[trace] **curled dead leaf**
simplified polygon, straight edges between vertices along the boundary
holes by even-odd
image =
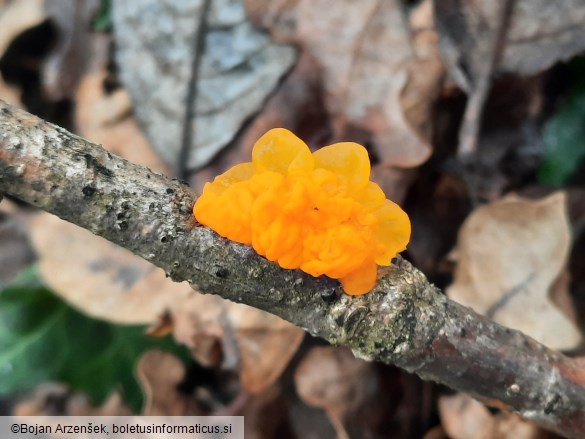
[[[105,93],[103,84],[107,74],[105,66],[100,66],[94,71],[89,71],[81,78],[76,94],[76,111],[75,116],[77,128],[80,134],[93,141],[102,144],[106,149],[131,161],[148,167],[154,171],[168,174],[170,170],[151,146],[140,129],[132,113],[132,104],[128,92],[123,89],[118,89],[109,95]],[[107,40],[94,40],[96,44],[106,44]]]
[[[65,384],[60,383],[50,382],[41,385],[34,390],[31,395],[16,404],[12,411],[13,416],[54,416],[58,415],[73,416],[128,416],[133,413],[124,402],[120,393],[116,392],[112,393],[102,405],[97,407],[93,405],[85,394],[71,391]]]
[[[21,0],[17,1],[10,1],[0,5],[0,58],[3,56],[6,50],[15,37],[26,30],[39,24],[46,19],[46,15],[43,9],[44,4],[44,0]]]
[[[376,394],[377,386],[377,377],[372,364],[355,358],[349,349],[328,347],[313,347],[302,360],[296,370],[294,376],[295,386],[300,397],[309,405],[324,409],[336,431],[338,438],[348,438],[355,427],[356,416],[369,405]],[[359,426],[362,430],[366,426]]]
[[[16,37],[27,30],[39,24],[46,19],[46,15],[43,9],[44,0],[23,0],[19,1],[4,2],[0,3],[0,60],[9,46]],[[6,83],[0,71],[0,99],[19,107],[23,106],[21,101],[22,91],[17,87]]]
[[[505,17],[509,22],[500,58],[495,72],[510,72],[525,75],[534,74],[547,68],[556,62],[568,59],[585,49],[585,5],[581,0],[561,0],[554,2],[546,0],[516,0],[511,9],[511,17]],[[441,39],[440,47],[451,77],[465,90],[469,90],[479,74],[490,52],[491,36],[496,30],[502,18],[497,11],[503,1],[485,2],[472,0],[434,1],[438,29]]]
[[[183,380],[185,376],[185,369],[181,361],[171,354],[156,349],[152,349],[144,353],[138,362],[136,369],[137,376],[145,395],[146,400],[143,412],[145,416],[195,416],[203,414],[202,410],[197,406],[196,401],[193,397],[182,393],[178,390],[178,386]]]
[[[304,336],[302,329],[262,311],[223,300],[219,297],[195,294],[186,283],[179,284],[171,282],[160,269],[109,242],[73,225],[48,214],[41,214],[32,221],[31,232],[32,240],[39,257],[40,272],[47,284],[70,304],[92,316],[119,323],[158,323],[167,310],[177,342],[186,343],[200,363],[212,367],[220,367],[240,371],[243,388],[252,393],[260,392],[276,381],[298,348]]]
[[[428,125],[430,107],[442,85],[443,71],[436,46],[430,2],[426,1],[413,16],[413,34],[406,18],[407,14],[399,0],[367,0],[363,2],[322,0],[307,0],[267,5],[257,0],[247,0],[247,10],[255,21],[269,28],[277,38],[300,43],[322,68],[327,107],[334,119],[334,130],[337,138],[346,137],[349,132],[362,130],[371,134],[373,148],[383,164],[400,167],[414,167],[426,161],[431,153]]]
[[[435,27],[432,0],[424,0],[414,8],[410,15],[410,38],[413,54],[406,67],[408,74],[408,80],[400,95],[400,105],[409,124],[421,137],[426,142],[431,142],[431,132],[432,108],[442,89],[446,74],[438,47],[438,35]]]
[[[298,38],[304,46],[323,66],[325,87],[328,93],[328,108],[334,116],[337,136],[343,136],[350,123],[372,133],[376,152],[382,162],[402,167],[415,166],[425,161],[430,155],[430,145],[421,139],[420,134],[409,125],[400,105],[400,97],[409,80],[407,66],[414,58],[409,39],[408,27],[398,2],[370,0],[358,3],[349,1],[337,2],[334,7],[330,1],[302,1],[298,6]]]
[[[275,316],[248,306],[227,301],[212,295],[193,294],[187,301],[173,308],[174,334],[177,341],[188,346],[197,360],[203,365],[239,371],[244,390],[251,393],[259,393],[274,383],[280,376],[297,350],[304,336],[303,330]]]
[[[58,35],[56,43],[44,61],[42,68],[42,83],[44,92],[49,99],[55,101],[73,97],[79,81],[86,69],[87,65],[92,63],[96,52],[87,49],[92,45],[94,38],[101,38],[91,30],[91,22],[99,10],[100,6],[100,0],[86,0],[82,1],[70,0],[44,0],[44,11],[54,27]]]
[[[175,283],[167,279],[163,271],[146,261],[92,233],[47,213],[41,213],[31,222],[31,239],[39,259],[39,268],[42,276],[48,286],[69,303],[89,315],[109,321],[130,324],[141,324],[154,323],[172,304],[182,301],[191,294],[192,290],[186,283]]]
[[[535,425],[523,420],[515,414],[504,412],[493,414],[482,404],[469,396],[461,394],[450,396],[444,396],[439,399],[439,410],[443,428],[450,438],[455,439],[544,439],[550,436]]]
[[[12,105],[19,107],[23,106],[21,101],[22,91],[18,87],[10,85],[5,82],[0,71],[0,99]]]
[[[0,193],[0,286],[10,283],[20,272],[31,264],[35,259],[35,255],[26,232],[26,223],[28,216],[22,213],[20,208],[15,204],[9,200],[3,200]]]
[[[572,349],[580,343],[581,336],[575,325],[552,303],[549,296],[552,287],[565,268],[571,240],[566,214],[566,196],[562,191],[535,201],[510,196],[481,207],[472,212],[460,229],[457,247],[458,262],[453,283],[446,291],[449,297],[490,317],[499,323],[522,331],[544,344],[556,349]]]

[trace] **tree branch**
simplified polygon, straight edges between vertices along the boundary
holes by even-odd
[[[314,278],[297,270],[284,270],[256,254],[251,248],[227,240],[194,222],[191,209],[196,198],[185,183],[165,177],[107,152],[103,148],[0,101],[0,190],[89,230],[133,252],[165,270],[174,281],[187,280],[197,291],[214,294],[273,313],[336,345],[349,346],[357,357],[394,364],[420,376],[468,393],[489,404],[515,411],[527,419],[567,436],[585,436],[585,373],[575,361],[545,347],[519,332],[503,327],[448,299],[408,262],[402,259],[383,271],[373,292],[362,296],[350,297],[342,294],[338,282],[325,278]]]

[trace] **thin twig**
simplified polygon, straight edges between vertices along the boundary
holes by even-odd
[[[484,47],[488,47],[488,53],[481,57],[472,57],[479,60],[476,77],[471,78],[471,93],[468,100],[459,134],[458,158],[463,161],[476,153],[481,126],[481,121],[485,104],[491,85],[492,77],[498,65],[504,50],[507,32],[511,21],[515,0],[501,0],[499,10],[497,15],[498,21],[494,30],[490,35],[491,39]]]
[[[186,184],[161,175],[109,153],[99,146],[0,101],[0,191],[57,215],[133,252],[163,269],[175,281],[188,281],[195,289],[270,312],[335,345],[349,346],[357,357],[396,365],[425,379],[439,382],[473,395],[481,401],[514,411],[535,423],[569,437],[585,437],[585,370],[575,361],[538,343],[522,333],[502,326],[447,298],[418,270],[399,256],[391,267],[380,269],[380,276],[372,292],[361,296],[340,295],[334,300],[322,300],[340,286],[336,281],[322,277],[315,278],[298,270],[286,270],[258,255],[249,247],[229,241],[193,221],[192,208],[196,198]]]
[[[197,30],[194,35],[192,50],[193,59],[192,57],[191,73],[186,96],[181,146],[176,167],[176,174],[179,179],[186,180],[189,176],[189,157],[192,151],[194,135],[194,123],[198,90],[199,75],[203,56],[205,52],[205,37],[207,30],[207,18],[210,8],[211,0],[204,0],[202,7],[201,12],[197,17]]]
[[[526,289],[534,279],[536,273],[532,272],[524,281],[517,285],[505,291],[499,298],[484,314],[486,317],[493,318],[497,312],[504,308],[511,300]]]

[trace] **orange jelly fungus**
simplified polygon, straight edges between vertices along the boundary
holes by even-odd
[[[359,144],[346,142],[326,146],[312,153],[304,142],[286,129],[277,128],[269,131],[258,140],[252,151],[252,161],[235,166],[206,185],[193,210],[197,220],[228,239],[251,246],[261,255],[287,269],[299,268],[312,276],[326,275],[340,280],[346,293],[352,295],[365,294],[375,286],[377,265],[389,265],[392,258],[405,249],[410,237],[411,228],[408,216],[398,205],[387,199],[379,186],[370,181],[370,163],[366,149]]]

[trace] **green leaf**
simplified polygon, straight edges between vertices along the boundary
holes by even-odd
[[[554,116],[546,123],[544,131],[544,157],[539,170],[539,181],[544,184],[557,185],[562,185],[569,179],[585,156],[585,58],[577,58],[569,65],[577,81],[570,94],[569,98]]]
[[[126,400],[137,413],[140,409],[143,397],[134,376],[135,363],[144,351],[155,347],[178,354],[187,359],[186,350],[173,343],[169,338],[153,339],[144,334],[145,327],[116,325],[87,317],[68,305],[39,283],[29,271],[18,282],[0,290],[0,394],[8,394],[31,389],[46,381],[59,381],[67,383],[74,389],[86,392],[95,403],[101,403],[115,389],[121,390]]]

